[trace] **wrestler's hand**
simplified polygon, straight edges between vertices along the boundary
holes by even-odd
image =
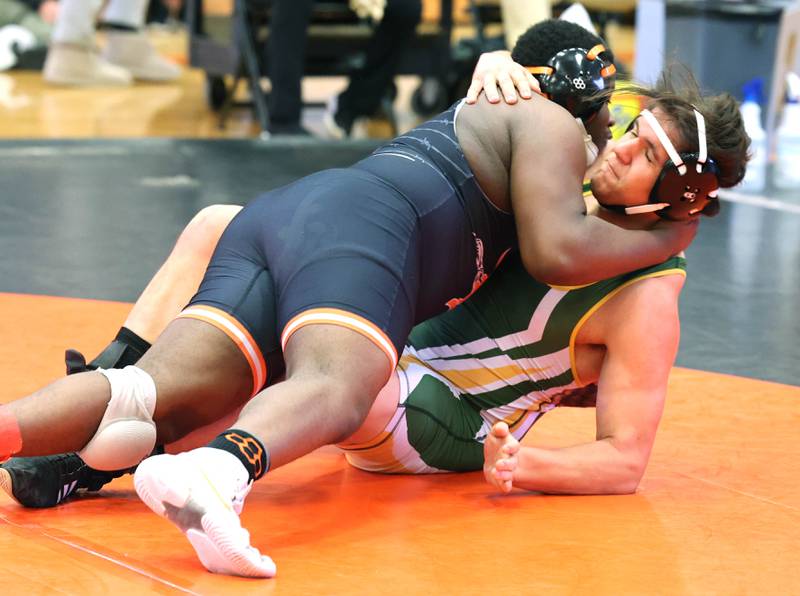
[[[384,13],[386,4],[386,0],[349,0],[349,6],[361,19],[370,18],[376,23],[382,20]]]
[[[472,81],[466,96],[466,103],[474,105],[482,89],[490,103],[499,103],[501,98],[497,88],[499,88],[506,103],[513,104],[517,102],[518,98],[517,91],[523,99],[529,99],[533,92],[540,93],[540,88],[538,82],[534,76],[522,66],[511,59],[511,53],[503,50],[481,54],[472,76]]]
[[[511,492],[513,486],[513,476],[518,464],[518,453],[521,445],[511,434],[506,423],[498,422],[493,427],[484,444],[484,474],[488,483],[505,493]]]

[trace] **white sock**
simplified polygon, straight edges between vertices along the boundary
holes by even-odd
[[[125,25],[137,30],[143,27],[149,0],[110,0],[107,5],[103,15],[103,21],[116,24]]]
[[[94,44],[95,26],[95,18],[103,0],[60,0],[58,16],[53,30],[52,41],[58,43],[70,43],[90,46]]]

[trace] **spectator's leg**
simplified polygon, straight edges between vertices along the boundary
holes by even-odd
[[[501,0],[501,11],[506,45],[509,50],[514,47],[518,37],[530,27],[541,21],[551,18],[551,8],[552,0]]]
[[[336,123],[349,134],[353,122],[357,117],[372,115],[377,110],[384,95],[388,90],[398,69],[401,57],[415,35],[416,27],[421,17],[421,0],[387,0],[384,16],[374,33],[367,47],[364,67],[352,75],[347,88],[339,97],[335,117]]]
[[[270,96],[270,131],[274,134],[295,134],[304,132],[300,126],[302,103],[301,85],[305,67],[306,33],[311,15],[313,0],[274,0],[270,25],[270,33],[267,45],[267,66],[272,89]]]
[[[52,40],[45,63],[43,75],[46,81],[54,84],[75,86],[98,85],[127,85],[131,83],[132,77],[126,69],[109,63],[98,55],[95,48],[95,18],[101,4],[101,0],[62,0],[53,33]]]
[[[107,5],[103,14],[103,22],[108,30],[104,56],[109,62],[126,68],[136,79],[159,82],[173,81],[180,76],[181,70],[177,65],[161,57],[143,31],[144,22],[149,0],[110,0]]]

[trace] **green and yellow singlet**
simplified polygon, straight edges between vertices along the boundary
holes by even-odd
[[[402,383],[399,409],[384,433],[367,444],[347,449],[348,460],[357,467],[374,471],[419,473],[424,472],[480,470],[483,464],[483,441],[495,422],[505,420],[516,437],[520,439],[543,413],[559,405],[593,402],[597,386],[583,383],[575,369],[575,339],[584,322],[607,301],[626,286],[648,277],[685,274],[685,260],[677,256],[659,265],[581,287],[552,287],[534,280],[526,272],[517,253],[510,254],[488,281],[467,300],[456,308],[414,327],[397,369]]]

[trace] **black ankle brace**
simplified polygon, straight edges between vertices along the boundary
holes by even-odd
[[[206,446],[219,449],[229,452],[238,458],[247,470],[251,481],[257,480],[269,470],[269,457],[267,452],[260,440],[246,431],[235,429],[228,429],[219,435]]]

